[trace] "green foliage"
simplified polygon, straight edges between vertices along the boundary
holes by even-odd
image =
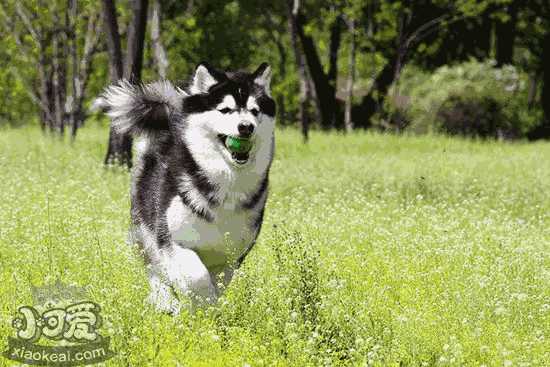
[[[493,98],[488,96],[472,97],[468,93],[461,95],[452,95],[447,98],[440,107],[437,114],[437,119],[441,121],[441,131],[454,135],[459,135],[475,137],[517,137],[518,133],[514,127],[504,117],[499,103]]]
[[[25,87],[13,74],[8,68],[0,68],[0,127],[5,125],[16,126],[21,126],[36,121],[37,108],[30,102],[26,93]],[[8,64],[8,58],[5,53],[0,50],[0,63],[5,65]],[[1,60],[5,60],[3,63]]]
[[[16,77],[14,68],[25,65],[25,67],[19,69],[19,73],[33,77],[37,72],[24,64],[21,55],[21,51],[8,31],[0,24],[0,38],[2,41],[0,49],[0,81],[0,126],[7,125],[18,126],[37,121],[36,114],[38,110],[30,100],[26,92],[25,87],[20,78]],[[1,6],[8,12],[12,4],[7,2]],[[2,15],[0,12],[0,21]]]
[[[0,37],[2,41],[0,51],[0,62],[3,66],[0,70],[0,126],[4,125],[21,126],[29,123],[38,124],[40,108],[30,95],[34,95],[38,101],[40,97],[39,64],[41,56],[48,66],[44,67],[45,78],[49,84],[53,83],[51,79],[53,72],[50,61],[53,55],[52,39],[54,34],[58,33],[65,24],[65,12],[68,2],[59,0],[52,1],[47,4],[34,0],[17,1],[10,0],[2,2],[0,9]],[[100,3],[88,0],[78,0],[77,5],[78,16],[76,20],[77,61],[80,65],[85,42],[85,38],[89,19],[94,14],[100,14]],[[94,98],[104,87],[108,78],[108,62],[106,53],[98,52],[94,56],[93,64],[86,91],[88,100]],[[65,81],[69,91],[72,91],[71,71],[73,67],[71,57],[64,60],[67,72]],[[36,35],[32,35],[18,14],[17,5],[21,6],[22,13],[27,15],[30,21],[30,26]],[[97,50],[101,51],[103,45],[97,45]],[[42,53],[39,48],[44,48]]]
[[[518,61],[523,68],[531,71],[540,72],[543,66],[542,63],[543,41],[544,37],[550,26],[550,2],[543,0],[529,0],[524,2],[524,6],[520,14],[517,25],[519,34],[517,41],[520,51]]]
[[[528,109],[528,76],[511,65],[496,69],[491,61],[481,62],[472,60],[455,66],[443,66],[430,74],[414,67],[405,68],[397,90],[395,86],[390,94],[394,96],[386,105],[390,115],[399,113],[405,116],[411,130],[418,133],[435,132],[446,132],[474,136],[492,136],[517,137],[522,136],[539,121],[541,114],[540,109]],[[394,98],[397,91],[401,98]],[[401,105],[397,105],[396,101],[402,101]]]
[[[494,39],[490,41],[496,22],[510,22],[509,6],[513,0],[459,0],[378,1],[350,0],[302,0],[300,4],[307,20],[304,29],[315,41],[320,60],[326,72],[329,64],[330,26],[338,15],[344,19],[338,65],[337,98],[344,99],[349,60],[350,33],[345,24],[352,19],[357,22],[356,33],[357,48],[354,99],[356,103],[372,90],[373,81],[394,57],[399,46],[413,34],[402,61],[422,67],[425,71],[414,71],[427,76],[422,80],[428,80],[428,71],[443,65],[464,61],[473,56],[484,59],[494,54]],[[168,78],[180,82],[187,80],[199,61],[208,61],[221,68],[236,69],[253,69],[263,61],[268,61],[274,68],[273,95],[280,107],[284,106],[286,125],[296,124],[298,108],[298,80],[288,26],[287,1],[233,0],[184,1],[168,0],[161,2],[161,38],[169,58]],[[5,67],[0,72],[0,124],[7,122],[17,125],[36,120],[38,109],[28,94],[29,89],[37,89],[36,46],[16,12],[16,3],[23,4],[33,16],[32,23],[46,36],[60,20],[54,19],[67,5],[65,1],[55,0],[46,7],[36,0],[6,0],[2,6],[22,37],[25,51],[19,46],[0,21],[1,50],[0,59]],[[543,37],[548,27],[549,4],[543,0],[529,0],[518,4],[517,30],[514,63],[520,79],[525,82],[525,72],[540,76]],[[529,110],[525,102],[526,88],[513,92],[514,98],[502,98],[501,87],[485,79],[492,91],[481,93],[501,106],[506,101],[502,114],[504,122],[498,123],[522,134],[524,130],[539,120],[540,109]],[[103,37],[95,55],[86,97],[90,102],[108,82],[108,60]],[[81,52],[88,15],[100,8],[100,2],[78,0],[78,37]],[[128,0],[116,1],[123,48],[126,44],[127,27],[131,14]],[[158,78],[149,41],[146,43],[142,80],[149,81]],[[430,111],[430,119],[423,119],[416,131],[428,131],[438,111]],[[450,88],[429,82],[423,85],[435,95]],[[472,105],[470,95],[467,100],[453,94],[453,100],[460,100],[462,105]],[[398,111],[398,121],[412,118],[403,111]],[[45,55],[50,58],[52,51],[48,45]],[[444,101],[435,96],[437,105],[442,105]],[[15,67],[20,77],[11,72]],[[414,32],[427,25],[422,32]],[[146,37],[150,41],[149,28]]]

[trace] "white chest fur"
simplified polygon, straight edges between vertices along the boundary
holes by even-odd
[[[193,249],[198,253],[205,265],[209,268],[220,266],[238,258],[248,247],[254,239],[256,230],[251,228],[250,224],[253,219],[255,211],[236,209],[235,205],[223,204],[213,211],[214,217],[213,222],[208,222],[194,214],[188,207],[184,205],[180,197],[175,196],[166,212],[169,231],[173,241],[183,247]]]

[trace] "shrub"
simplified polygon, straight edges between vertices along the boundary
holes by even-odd
[[[393,86],[385,107],[388,122],[399,120],[401,126],[407,126],[409,130],[419,133],[440,132],[457,135],[503,138],[513,138],[522,137],[540,119],[541,111],[537,109],[529,110],[527,99],[527,75],[512,66],[506,66],[502,68],[495,68],[492,61],[481,62],[473,60],[453,66],[443,66],[430,73],[412,66],[404,69],[398,86]]]
[[[473,97],[465,95],[450,95],[442,104],[437,112],[436,119],[441,122],[441,129],[445,132],[452,135],[475,136],[479,136],[484,138],[491,137],[495,138],[500,137],[513,138],[519,135],[516,127],[507,120],[502,110],[502,107],[496,99],[490,96]]]

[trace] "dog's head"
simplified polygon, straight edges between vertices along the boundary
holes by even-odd
[[[262,145],[271,143],[274,128],[275,104],[270,94],[271,67],[265,63],[261,64],[254,73],[240,72],[222,72],[205,63],[201,63],[197,67],[189,85],[188,92],[190,96],[184,99],[182,108],[186,123],[186,134],[189,144],[198,145],[206,145],[224,155],[225,159],[236,165],[244,165],[258,152]]]
[[[134,85],[126,81],[122,81],[106,89],[102,96],[95,101],[94,106],[103,109],[112,119],[114,128],[121,132],[153,137],[159,134],[168,134],[185,143],[198,160],[207,165],[219,167],[223,162],[232,167],[244,166],[251,161],[256,161],[261,166],[270,163],[274,128],[275,104],[270,94],[271,69],[265,62],[253,73],[219,71],[205,63],[201,63],[197,67],[186,91],[180,89],[165,81],[142,85]]]

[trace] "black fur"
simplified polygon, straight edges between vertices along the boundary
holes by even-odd
[[[151,133],[162,131],[167,131],[169,127],[168,124],[169,118],[169,108],[167,104],[162,102],[143,99],[141,104],[137,104],[130,114],[129,118],[135,121],[132,129],[127,132],[137,135],[144,132]]]
[[[146,85],[139,85],[133,84],[125,80],[121,80],[116,84],[107,88],[100,98],[95,101],[93,107],[98,108],[104,111],[112,118],[113,127],[122,133],[127,133],[135,135],[156,135],[161,132],[167,132],[169,128],[170,115],[176,106],[173,105],[173,101],[180,92],[167,82],[158,82]]]
[[[233,72],[221,75],[220,77],[218,73],[219,83],[211,87],[207,93],[194,95],[184,99],[182,109],[186,113],[190,114],[203,112],[211,110],[220,103],[226,95],[231,95],[235,100],[238,108],[245,109],[247,101],[249,96],[255,96],[261,112],[269,116],[274,117],[276,112],[275,101],[265,94],[263,88],[253,82],[258,75],[258,71],[252,74],[241,72]]]
[[[243,209],[253,209],[257,204],[267,190],[268,186],[268,176],[266,175],[262,180],[259,185],[258,189],[245,201],[241,205]]]
[[[159,248],[170,246],[172,242],[166,217],[166,213],[174,198],[178,197],[200,219],[210,223],[215,221],[215,209],[221,205],[216,195],[220,188],[209,178],[206,170],[197,161],[183,140],[187,117],[193,114],[213,110],[228,94],[233,96],[239,109],[245,109],[249,95],[255,97],[261,113],[274,117],[276,110],[274,101],[266,92],[264,87],[255,83],[256,79],[266,71],[267,64],[262,64],[254,73],[236,72],[220,72],[206,64],[202,64],[217,81],[204,93],[189,95],[167,83],[160,83],[142,86],[133,85],[127,82],[122,82],[107,89],[103,96],[103,107],[113,119],[113,125],[121,131],[135,135],[145,135],[148,140],[147,148],[142,152],[134,174],[131,209],[133,223],[136,228],[135,233],[143,226],[153,234]],[[240,205],[237,210],[251,211],[250,228],[258,233],[263,219],[266,193],[268,186],[269,167],[257,187]],[[192,188],[187,192],[186,186],[181,184],[182,175],[189,178]],[[205,205],[199,207],[193,200],[197,194],[201,196]],[[253,246],[254,240],[239,259],[240,263]],[[143,242],[144,238],[138,238],[138,242]]]

